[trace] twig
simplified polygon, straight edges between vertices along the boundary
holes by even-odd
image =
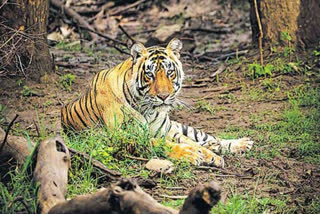
[[[123,12],[131,8],[135,7],[144,2],[148,0],[140,0],[138,1],[137,1],[134,3],[128,5],[115,11],[111,11],[109,15],[112,16],[118,15]]]
[[[81,17],[77,12],[70,8],[65,6],[60,0],[51,0],[51,2],[54,6],[59,8],[65,12],[68,15],[76,20],[80,25],[84,26],[89,29],[94,30],[88,23],[88,22]],[[98,36],[95,34],[91,32],[89,33],[93,41],[94,41],[98,40]]]
[[[226,175],[215,175],[218,176],[224,177],[223,176],[225,177],[230,176],[234,177],[232,176],[243,178],[250,178],[252,177],[247,177],[243,175],[232,173],[217,167],[209,166],[199,166],[197,167],[196,168],[196,169],[201,170],[209,170],[218,171],[225,174]]]
[[[119,26],[120,30],[134,43],[137,41],[123,28],[120,24]]]
[[[239,56],[244,55],[249,51],[247,50],[240,50],[242,51],[238,51],[222,55],[218,57],[213,59],[213,61],[217,61],[226,59],[232,56],[238,55]]]
[[[8,1],[9,0],[5,0],[1,6],[0,5],[0,10]]]
[[[86,30],[90,32],[98,35],[103,38],[104,38],[113,42],[121,45],[127,47],[126,43],[123,42],[119,40],[111,38],[111,37],[105,34],[103,34],[94,30],[95,29],[89,28],[86,26],[80,26],[82,25],[78,26],[82,29]]]
[[[133,36],[146,33],[150,33],[156,31],[156,28],[152,29],[139,32],[135,32],[131,34]]]
[[[175,196],[163,195],[159,195],[160,197],[172,199],[177,200],[181,199],[185,199],[189,196],[186,195],[183,195],[179,196],[181,195]]]
[[[260,59],[260,63],[262,67],[264,64],[263,60],[262,43],[263,33],[262,29],[261,22],[258,10],[257,2],[258,1],[254,0],[255,13],[256,15],[259,31],[259,47]]]
[[[121,173],[108,169],[106,166],[99,161],[93,158],[89,158],[91,157],[87,154],[76,150],[71,148],[68,148],[70,152],[70,153],[78,155],[84,158],[89,161],[90,160],[94,167],[95,167],[103,171],[109,178],[114,180],[119,178],[121,175]]]
[[[27,212],[27,213],[31,213],[28,206],[25,201],[23,197],[24,196],[17,196],[8,206],[9,209],[15,202],[20,201],[24,206]]]
[[[116,43],[123,46],[127,48],[127,44],[119,40],[111,38],[110,36],[106,35],[90,29],[82,26],[79,26],[80,28],[88,31],[98,35],[101,37],[113,42],[112,47],[114,48],[121,53],[128,55],[132,55],[128,52],[127,52],[116,46]]]
[[[37,124],[34,119],[33,122],[35,126],[38,137],[40,138],[41,136],[38,125]]]
[[[127,158],[135,160],[146,161],[146,162],[149,161],[148,159],[140,157],[137,157],[126,155]]]
[[[9,132],[16,119],[17,119],[19,115],[17,113],[13,120],[9,123],[5,136],[0,148],[0,153],[1,153],[5,144],[6,143]]]
[[[182,187],[172,187],[168,186],[170,187],[164,187],[165,189],[176,190],[185,190],[188,188]]]
[[[215,29],[199,28],[187,28],[183,30],[188,31],[188,30],[193,31],[197,31],[209,33],[222,34],[226,34],[231,32],[231,30],[229,29],[223,29],[225,28],[219,29]]]

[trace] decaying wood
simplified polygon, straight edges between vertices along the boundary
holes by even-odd
[[[37,162],[34,174],[34,181],[40,183],[39,196],[39,203],[41,211],[41,214],[45,214],[49,212],[50,209],[58,203],[65,201],[65,197],[67,189],[68,176],[68,172],[70,165],[70,156],[69,151],[62,139],[62,138],[58,136],[41,142],[38,148]]]
[[[151,196],[146,193],[133,181],[125,179],[112,186],[107,189],[99,189],[96,193],[87,195],[78,196],[71,200],[60,203],[55,206],[50,210],[49,214],[67,213],[70,214],[80,214],[91,213],[98,214],[103,213],[126,214],[147,214],[151,213],[156,214],[199,214],[207,214],[211,209],[220,199],[221,190],[219,186],[213,182],[203,185],[199,185],[191,191],[183,206],[183,208],[179,211],[164,206],[155,201]]]
[[[15,136],[9,135],[7,137],[6,143],[3,147],[0,157],[3,158],[7,158],[5,157],[11,158],[11,157],[15,159],[19,165],[20,165],[24,164],[31,152],[35,144],[34,142],[30,141],[29,143],[27,139],[19,136]],[[0,128],[0,141],[2,142],[5,137],[5,133],[3,129]]]
[[[189,193],[188,197],[185,201],[182,208],[179,213],[182,214],[208,214],[213,206],[217,204],[221,198],[221,193],[222,191],[220,187],[214,182],[209,182],[211,183],[204,184],[200,184],[196,187]]]
[[[173,214],[209,213],[210,209],[220,200],[221,189],[215,183],[211,183],[204,185],[199,185],[190,192],[180,212],[171,208],[166,207],[160,204],[148,194],[143,191],[135,181],[124,179],[106,189],[104,188],[99,190],[95,193],[86,195],[78,196],[71,200],[67,201],[65,199],[67,188],[68,174],[68,170],[70,166],[70,154],[68,149],[60,137],[56,137],[41,142],[38,148],[36,168],[34,174],[34,181],[40,183],[39,196],[39,206],[42,214],[61,214],[65,213],[72,214],[93,213],[136,214],[140,213],[145,214],[149,213],[160,214],[164,213]],[[7,147],[16,146],[14,143],[19,142],[23,146],[29,145],[24,138],[12,136],[8,135],[7,143],[4,147],[4,152],[9,153]],[[16,149],[12,152],[12,156],[16,156],[23,163],[31,152],[25,152],[30,150],[24,147]],[[0,129],[0,134],[1,140],[5,135],[4,131]],[[19,150],[18,154],[13,154]]]

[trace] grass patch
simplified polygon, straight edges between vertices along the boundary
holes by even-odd
[[[319,141],[320,133],[320,99],[320,88],[313,88],[310,86],[300,86],[287,94],[289,101],[283,112],[271,117],[272,121],[267,122],[259,122],[258,117],[253,117],[254,129],[245,129],[237,127],[229,127],[225,133],[220,134],[220,137],[229,139],[247,136],[251,137],[258,142],[256,150],[250,151],[246,156],[251,157],[270,159],[280,155],[284,155],[288,157],[292,157],[307,162],[316,164],[320,164],[320,145]]]
[[[31,152],[29,158],[28,156],[25,163],[22,167],[9,169],[7,174],[1,175],[1,179],[9,180],[11,182],[6,182],[6,186],[3,182],[0,182],[0,205],[2,213],[7,213],[5,214],[14,213],[20,213],[18,212],[27,213],[37,213],[37,192],[39,187],[38,183],[32,183],[32,177],[33,163],[32,158],[30,158],[34,156],[35,148]],[[29,138],[27,135],[28,142],[31,143]],[[1,171],[2,173],[7,169],[2,169]],[[36,143],[35,147],[36,149],[37,145]],[[22,198],[19,201],[18,198]]]
[[[220,201],[212,210],[211,213],[232,214],[257,214],[262,213],[260,214],[267,213],[283,213],[286,208],[286,202],[282,200],[269,198],[259,198],[255,196],[243,195],[235,195],[231,198],[230,198],[226,204],[222,204]]]
[[[150,171],[146,170],[144,167],[145,162],[137,160],[131,159],[130,156],[139,157],[149,159],[156,157],[162,158],[166,158],[166,151],[170,151],[170,148],[166,147],[163,139],[159,139],[157,143],[153,144],[150,132],[148,131],[147,127],[141,126],[132,121],[125,123],[112,131],[107,127],[101,127],[90,130],[83,131],[81,134],[73,135],[71,132],[69,136],[64,136],[67,146],[89,154],[91,158],[95,158],[104,164],[109,168],[121,172],[123,177],[131,177],[140,176],[148,179]],[[84,164],[76,159],[73,159],[71,168],[69,174],[70,181],[68,187],[69,192],[67,197],[71,197],[80,194],[91,192],[93,192],[97,187],[98,180],[92,176],[92,166],[91,162]],[[160,175],[159,184],[161,186],[175,186],[183,179],[190,179],[194,178],[191,165],[188,161],[181,161],[172,160],[176,166],[174,172],[170,175]]]

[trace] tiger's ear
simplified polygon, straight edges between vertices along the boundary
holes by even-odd
[[[135,43],[131,48],[131,54],[133,58],[134,61],[136,61],[136,59],[142,56],[143,56],[147,55],[148,51],[147,50],[142,43]]]
[[[168,44],[166,48],[169,50],[171,50],[179,59],[180,57],[180,49],[181,51],[183,44],[182,46],[182,42],[179,39],[175,38],[173,38]]]

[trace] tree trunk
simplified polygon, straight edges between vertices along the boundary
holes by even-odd
[[[320,30],[319,26],[320,20],[320,0],[310,0],[306,1],[300,0],[256,0],[263,30],[263,42],[265,46],[280,44],[287,45],[287,41],[283,41],[282,34],[287,33],[291,38],[290,42],[294,47],[307,48],[312,46],[320,41]],[[252,28],[252,36],[253,44],[258,44],[259,30],[254,7],[254,0],[249,0],[251,7],[250,17]]]
[[[48,0],[7,0],[0,4],[0,58],[2,59],[0,62],[0,75],[20,75],[22,74],[31,78],[37,80],[47,72],[53,71],[53,63],[49,51],[46,38],[46,29],[48,21],[49,9],[49,4]]]

